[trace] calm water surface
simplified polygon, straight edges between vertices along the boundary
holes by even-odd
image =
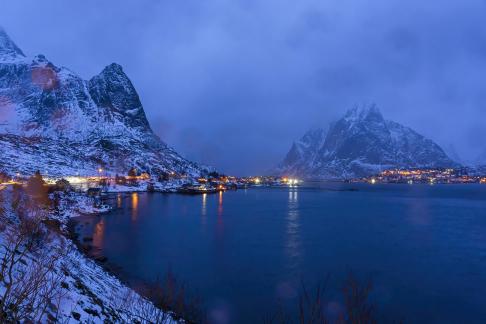
[[[486,186],[474,185],[429,186],[425,185],[388,185],[384,186],[323,184],[315,183],[299,188],[259,188],[213,195],[193,196],[142,193],[113,196],[108,200],[116,209],[111,213],[101,216],[83,218],[79,230],[81,236],[93,236],[93,243],[128,282],[148,281],[164,275],[169,269],[205,301],[210,316],[216,323],[250,323],[261,322],[262,317],[274,311],[278,302],[288,305],[295,305],[301,279],[311,287],[329,277],[326,294],[329,313],[342,307],[341,288],[348,272],[353,271],[359,278],[372,278],[374,289],[371,297],[383,322],[403,320],[409,323],[486,323]]]

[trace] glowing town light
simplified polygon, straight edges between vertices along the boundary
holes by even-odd
[[[66,177],[66,179],[69,183],[74,184],[79,184],[87,182],[87,179],[80,177]]]

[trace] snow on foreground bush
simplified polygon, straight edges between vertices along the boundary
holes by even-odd
[[[72,323],[115,322],[148,323],[169,323],[174,322],[168,313],[157,308],[150,302],[122,284],[119,280],[104,272],[102,268],[91,260],[85,258],[77,249],[72,242],[62,235],[60,223],[49,218],[49,207],[46,202],[26,194],[22,188],[9,188],[0,191],[0,322],[39,322]]]

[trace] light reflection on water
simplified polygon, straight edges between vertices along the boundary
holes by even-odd
[[[218,195],[219,195],[218,200],[217,219],[217,226],[216,230],[218,235],[218,238],[222,238],[224,233],[224,226],[223,207],[223,193],[221,190]]]
[[[186,285],[196,292],[212,309],[223,310],[230,323],[258,323],[278,297],[292,303],[296,300],[301,278],[311,283],[329,274],[332,280],[329,289],[340,294],[340,276],[350,269],[365,277],[372,277],[378,312],[390,323],[407,317],[408,322],[475,322],[479,318],[486,319],[486,311],[482,308],[486,286],[486,187],[463,186],[391,186],[384,188],[377,186],[345,192],[339,187],[326,191],[327,183],[318,188],[255,189],[199,196],[151,194],[127,194],[121,196],[121,208],[103,216],[87,218],[89,225],[83,228],[85,236],[93,237],[93,246],[100,248],[109,261],[123,269],[129,278],[150,280],[164,275],[169,267]],[[119,196],[112,196],[113,207],[120,206]]]
[[[291,270],[295,271],[299,270],[299,265],[301,253],[300,232],[300,219],[298,197],[298,190],[293,188],[289,188],[288,211],[286,219],[286,252],[288,259],[288,265]]]
[[[207,195],[205,192],[203,195],[202,193],[202,197],[201,216],[201,224],[204,230],[207,224]]]
[[[131,212],[132,218],[131,216],[132,221],[136,221],[138,217],[138,210],[139,198],[138,193],[135,192],[131,194],[131,204],[132,214]]]
[[[223,212],[223,192],[221,191],[219,192],[218,207],[218,216],[222,216]]]
[[[104,219],[100,219],[97,223],[94,228],[93,235],[93,242],[94,246],[102,248],[103,246],[104,240],[105,223]]]

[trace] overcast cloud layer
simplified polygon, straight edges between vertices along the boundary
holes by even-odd
[[[293,140],[298,139],[308,128],[326,125],[356,103],[375,102],[387,118],[400,122],[437,141],[447,149],[452,145],[463,158],[472,159],[486,148],[486,2],[482,0],[407,0],[298,0],[175,0],[171,1],[139,0],[128,1],[2,0],[0,7],[0,23],[27,55],[44,54],[57,65],[67,66],[87,79],[112,62],[120,63],[137,88],[153,128],[168,143],[189,158],[212,165],[228,173],[241,174],[259,173],[271,168],[285,155]]]

